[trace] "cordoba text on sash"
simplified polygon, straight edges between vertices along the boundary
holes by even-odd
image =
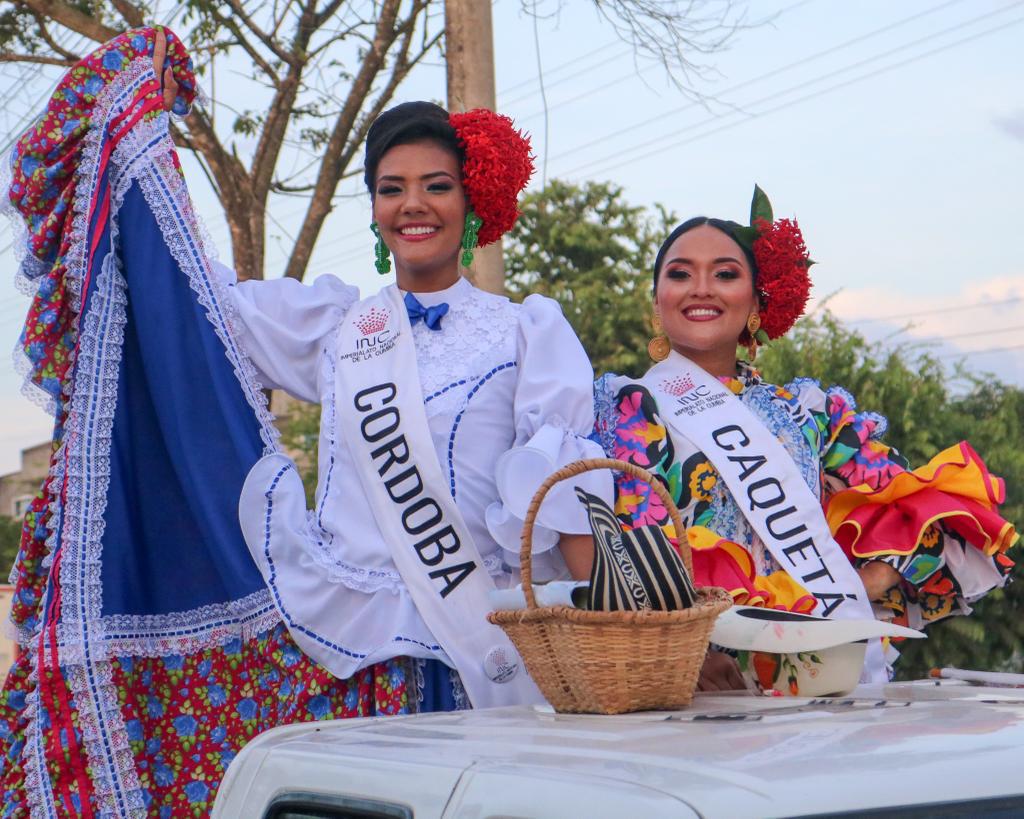
[[[417,465],[410,462],[410,449],[404,434],[400,432],[401,416],[395,401],[399,390],[394,382],[384,382],[359,391],[354,397],[354,406],[361,415],[359,431],[363,439],[374,447],[370,452],[375,469],[382,479],[388,498],[398,509],[402,527],[414,539],[413,548],[420,562],[427,567],[434,567],[428,573],[441,598],[446,598],[478,567],[473,560],[459,562],[461,542],[454,526],[447,522],[441,506],[426,490]]]

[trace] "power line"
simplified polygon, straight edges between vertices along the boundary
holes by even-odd
[[[1003,328],[992,330],[982,330],[959,333],[947,335],[936,335],[921,337],[911,337],[911,341],[915,343],[922,343],[932,341],[946,342],[951,340],[972,337],[979,337],[1024,331],[1024,325],[1017,325],[1019,326]]]
[[[990,348],[979,350],[959,352],[952,354],[946,354],[935,357],[941,360],[953,358],[963,358],[971,356],[993,353],[1006,352],[1024,349],[1024,344]]]
[[[720,94],[729,94],[759,83],[826,56],[830,56],[849,47],[898,28],[963,1],[964,0],[947,0],[941,4],[901,19],[814,53],[723,90]],[[621,134],[644,128],[650,125],[664,122],[665,118],[698,107],[699,103],[690,102],[684,105],[623,128],[576,146],[571,150],[553,157],[557,159],[570,154],[574,154]],[[559,105],[575,101],[575,97]],[[587,92],[584,96],[594,92]]]
[[[810,55],[729,89],[725,93],[731,92],[771,77],[835,52],[882,33],[896,28],[963,1],[964,0],[947,0],[936,6],[853,38],[830,48]],[[340,236],[317,245],[317,249],[321,250],[332,245],[362,234],[362,230]],[[340,250],[341,255],[334,257],[342,263],[357,258],[363,251],[352,246],[351,250]],[[552,73],[585,59],[592,54],[599,53],[607,48],[607,45],[575,58],[557,67]],[[628,131],[662,119],[664,115],[660,116],[622,130]],[[803,0],[781,10],[780,14],[784,14],[796,8],[806,4],[807,0]],[[608,139],[606,136],[577,147],[574,152]],[[568,101],[551,106],[552,109],[556,109],[577,98],[573,98]],[[536,78],[511,88],[532,84]],[[676,112],[692,107],[697,103],[693,103],[676,110]],[[581,97],[594,92],[585,92]],[[623,79],[631,79],[628,74]]]
[[[984,308],[1000,306],[1024,301],[1024,296],[1016,296],[996,301],[981,301],[970,304],[925,310],[899,314],[893,314],[885,316],[858,318],[845,320],[847,324],[862,324],[880,322],[902,321],[913,318]]]
[[[556,87],[574,79],[591,73],[597,68],[617,61],[631,53],[629,49],[610,55],[600,55],[593,65],[588,65],[578,71],[556,80],[547,82],[547,89]],[[509,100],[502,99],[502,107],[505,108],[530,99],[536,94],[533,89]],[[537,83],[543,92],[544,83],[546,78],[540,73],[542,68],[538,67],[538,78]],[[533,24],[537,27],[536,17]]]
[[[1003,31],[1024,21],[1023,17],[954,41],[908,58],[767,109],[755,112],[736,111],[726,116],[737,114],[742,118],[724,124],[685,140],[678,140],[648,152],[630,157],[625,160],[588,172],[589,176],[625,166],[667,150],[685,145],[728,129],[744,122],[771,114],[902,67],[971,41]],[[1021,5],[1024,0],[1018,0],[1000,9],[876,55],[780,91],[767,95],[747,105],[759,105],[790,94],[803,88],[887,57],[895,51],[904,50]],[[679,133],[693,130],[721,119],[721,117],[712,117],[687,127],[646,141],[584,164],[564,173],[568,176],[640,149],[675,138]],[[605,141],[609,137],[597,141]]]
[[[572,74],[547,83],[548,90],[562,84],[569,80],[591,73],[595,68],[608,65],[617,61],[623,57],[636,52],[630,47],[611,56],[607,54],[609,48],[617,44],[621,44],[622,40],[614,40],[543,73],[539,67],[537,76],[501,91],[498,95],[503,108],[528,99],[533,96],[532,92],[521,94],[511,99],[506,99],[504,95],[512,91],[539,83],[543,83],[545,73],[549,79],[552,74],[556,74],[569,66],[593,56],[601,57],[594,64],[579,70]],[[591,91],[558,104],[558,107],[632,78],[628,73],[610,83],[607,83]],[[796,9],[807,5],[815,0],[798,0],[781,9],[772,16],[773,21]],[[947,0],[947,4],[964,1],[962,0]],[[534,28],[539,15],[533,14]],[[523,119],[529,119],[537,114],[533,114]]]
[[[603,65],[616,60],[629,53],[628,49],[609,58],[606,53],[608,49],[621,41],[613,40],[597,48],[576,57],[551,69],[541,69],[538,55],[538,76],[518,83],[499,92],[499,96],[533,85],[539,79],[543,83],[545,77],[556,74],[593,56],[600,56],[597,64]],[[589,66],[568,76],[542,86],[541,93],[545,95],[545,88],[549,88],[593,70],[593,66]],[[317,248],[322,248],[349,238],[361,235],[363,231],[359,230],[330,240],[325,243],[318,243]],[[776,16],[781,16],[814,0],[799,0],[780,10]],[[533,96],[532,92],[509,100],[501,99],[503,107]],[[301,212],[304,206],[300,206],[283,213],[281,218],[289,218]],[[625,74],[615,83],[631,79],[631,75]],[[301,173],[316,163],[311,162],[297,172]],[[578,96],[552,107],[559,107],[578,98]],[[946,5],[964,0],[948,0]],[[547,161],[547,153],[545,149],[545,166]],[[534,18],[535,30],[537,18],[535,14]],[[607,89],[607,85],[596,91]]]
[[[548,75],[557,74],[567,68],[591,57],[595,55],[606,53],[609,48],[621,43],[620,39],[616,38],[594,49],[558,65],[548,71]],[[499,91],[497,95],[500,99],[510,93],[532,85],[537,81],[538,77],[532,77],[528,79],[515,84]]]

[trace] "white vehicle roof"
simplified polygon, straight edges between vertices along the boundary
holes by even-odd
[[[1020,774],[1020,752],[1024,747],[1024,690],[983,688],[944,681],[859,688],[852,697],[822,700],[699,694],[690,710],[613,716],[561,715],[538,708],[526,707],[304,724],[274,729],[252,741],[232,764],[219,793],[214,816],[262,816],[273,799],[338,797],[333,804],[356,804],[386,812],[295,814],[325,816],[508,817],[625,816],[778,817],[860,812],[870,815],[946,815],[939,804],[983,800],[958,815],[1024,815],[1024,787]],[[932,805],[922,813],[908,808]]]

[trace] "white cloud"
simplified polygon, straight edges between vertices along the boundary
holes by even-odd
[[[918,343],[932,353],[952,363],[962,354],[969,370],[976,373],[995,372],[1004,381],[1024,385],[1024,274],[965,282],[958,295],[937,297],[876,287],[844,290],[828,299],[828,307],[840,318],[872,340],[885,340],[893,344],[901,342]]]

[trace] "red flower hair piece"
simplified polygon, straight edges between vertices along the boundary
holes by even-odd
[[[450,113],[449,120],[465,153],[465,159],[462,170],[463,186],[473,210],[482,221],[478,234],[478,246],[482,247],[494,242],[511,229],[519,215],[518,198],[535,170],[529,138],[515,128],[511,119],[486,109],[475,109],[462,113]]]
[[[762,292],[761,328],[768,337],[773,340],[785,335],[805,311],[811,288],[809,273],[811,263],[799,226],[795,220],[781,219],[771,222],[763,218],[753,220],[758,236],[751,247],[758,269],[758,289]]]

